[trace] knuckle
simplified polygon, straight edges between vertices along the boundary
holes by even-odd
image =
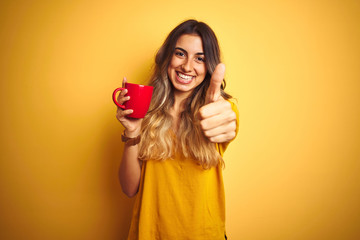
[[[232,131],[228,133],[229,140],[230,140],[234,139],[236,135],[235,131]]]
[[[210,131],[204,131],[204,135],[207,137],[211,137]]]
[[[209,138],[210,142],[216,143],[216,137],[211,137]]]
[[[236,113],[235,112],[231,110],[231,111],[228,115],[228,120],[231,121],[235,120],[236,118]]]
[[[222,101],[223,107],[227,109],[231,109],[231,103],[230,102],[223,99]]]
[[[233,128],[231,129],[235,131],[236,127],[236,122],[234,121],[233,120],[230,124],[230,127]]]
[[[204,118],[206,112],[206,108],[205,107],[201,107],[199,110],[199,114],[201,118]]]
[[[205,120],[201,120],[203,121],[200,121],[200,127],[204,130],[205,130],[207,126],[207,122]]]

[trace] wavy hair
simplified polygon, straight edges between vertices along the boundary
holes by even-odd
[[[172,158],[178,153],[183,155],[186,158],[191,158],[206,169],[224,163],[220,155],[216,150],[215,144],[209,141],[201,129],[197,115],[200,109],[205,103],[206,92],[210,84],[211,76],[215,68],[220,62],[220,50],[216,36],[212,30],[207,24],[193,20],[187,20],[172,30],[159,50],[155,58],[155,63],[152,76],[149,85],[154,87],[153,95],[148,113],[145,117],[142,123],[142,130],[141,139],[139,147],[139,158],[142,160],[164,160]],[[207,72],[204,81],[196,87],[185,101],[184,108],[180,115],[179,122],[179,127],[176,133],[171,130],[173,120],[170,111],[174,103],[174,90],[171,82],[168,76],[167,70],[175,49],[177,41],[183,34],[193,34],[201,37],[206,61],[205,61]],[[221,94],[224,99],[231,99],[230,95],[224,92],[226,83],[224,79],[221,88]]]

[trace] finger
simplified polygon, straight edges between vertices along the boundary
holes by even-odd
[[[122,105],[124,101],[130,100],[129,99],[129,98],[127,99],[123,97],[129,92],[127,91],[129,90],[125,89],[121,91],[120,92],[117,98],[117,101]],[[128,78],[124,77],[122,83],[122,88],[125,88],[125,84],[127,83],[127,79]]]
[[[236,113],[231,110],[226,112],[225,113],[216,115],[209,118],[204,119],[200,121],[200,125],[201,127],[204,131],[208,130],[221,126],[230,122],[235,122],[236,120]]]
[[[117,117],[117,119],[121,121],[122,119],[123,121],[123,118],[132,113],[133,113],[133,110],[131,109],[124,110],[120,109],[118,109],[116,117]]]
[[[229,122],[217,127],[204,131],[204,135],[209,138],[214,137],[219,135],[224,134],[231,132],[235,132],[236,130],[236,122],[234,121],[230,121],[232,122]]]
[[[124,102],[129,100],[130,98],[130,96],[124,96],[119,94],[118,98],[117,99],[118,103],[121,105],[123,105]]]
[[[127,101],[131,98],[128,96],[124,96],[127,92],[127,90],[125,89],[121,91],[117,97],[117,102],[121,105],[123,105],[125,101]],[[119,105],[118,108],[120,108]]]
[[[210,80],[210,84],[206,95],[206,103],[214,102],[218,100],[219,99],[221,95],[221,90],[220,92],[222,82],[224,78],[225,72],[225,65],[222,63],[221,63],[217,65],[214,71]]]
[[[203,119],[208,118],[212,116],[217,115],[227,110],[231,110],[231,106],[230,102],[223,100],[224,101],[219,101],[207,104],[199,109],[199,115],[201,119]]]
[[[125,88],[125,83],[127,83],[127,79],[128,78],[124,77],[122,83],[122,87]]]
[[[124,90],[121,90],[118,96],[118,98],[121,98],[125,96],[128,92],[128,90],[126,89],[122,89]]]
[[[233,139],[235,138],[236,134],[236,132],[234,131],[232,132],[230,132],[222,134],[209,138],[210,141],[214,143],[221,143],[228,142]]]

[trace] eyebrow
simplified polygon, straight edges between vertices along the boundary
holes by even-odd
[[[178,47],[176,47],[174,48],[182,51],[186,53],[188,53],[185,49]],[[194,55],[204,55],[204,53],[203,52],[199,52]]]

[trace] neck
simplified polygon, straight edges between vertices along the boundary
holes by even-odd
[[[174,92],[174,105],[172,106],[170,114],[172,115],[173,119],[173,130],[176,132],[178,128],[179,124],[179,120],[180,114],[184,109],[185,108],[184,104],[186,99],[189,95],[189,93],[179,92]]]
[[[191,93],[185,92],[175,91],[174,94],[174,99],[173,112],[175,112],[177,116],[178,115],[179,115],[181,111],[183,111],[185,107],[184,104],[184,103],[186,99],[190,94]]]

